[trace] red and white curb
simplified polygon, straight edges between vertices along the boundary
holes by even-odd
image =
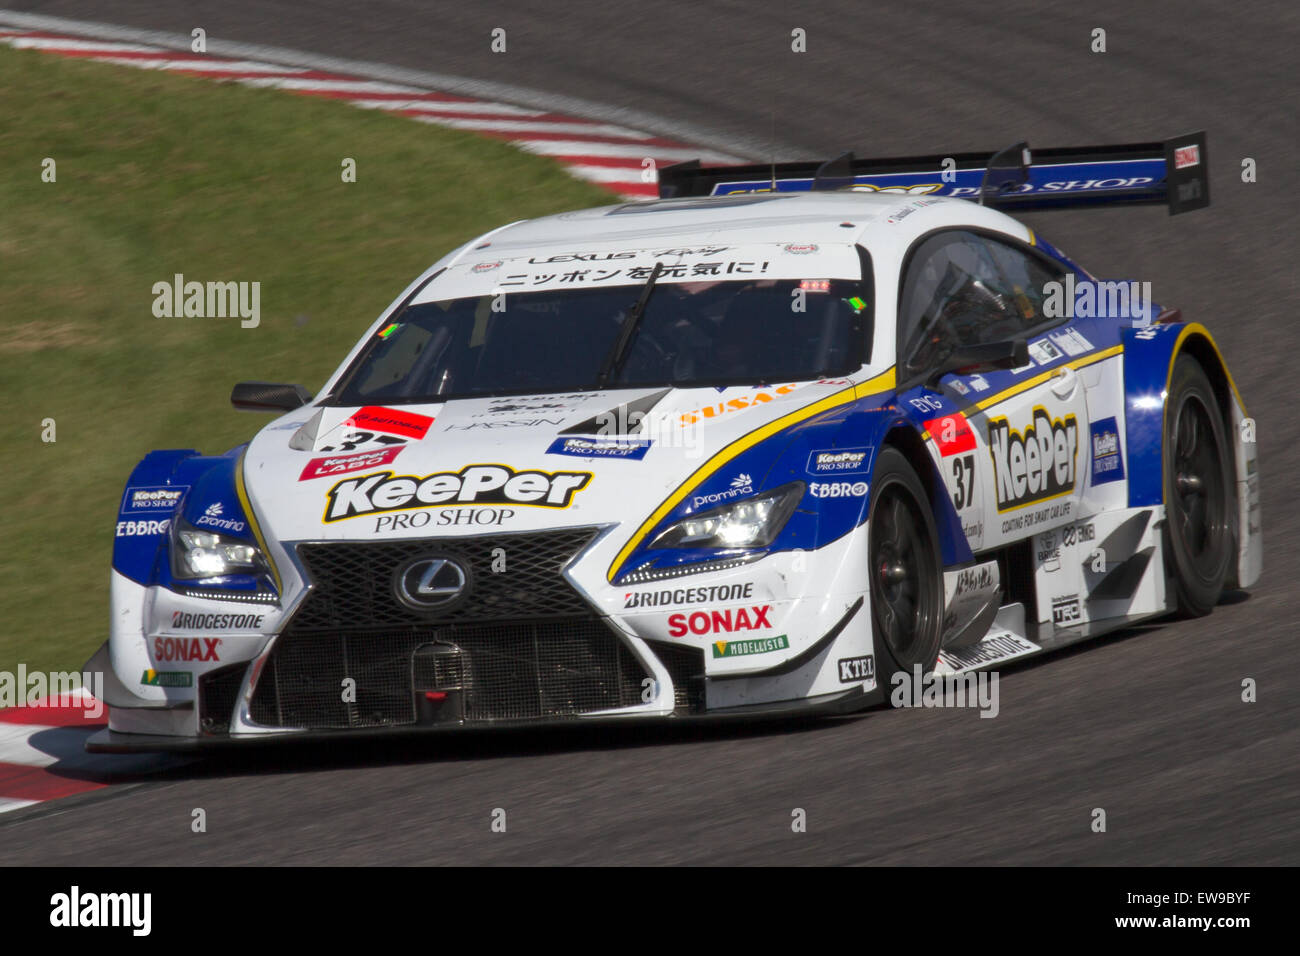
[[[573,175],[628,198],[651,198],[658,195],[653,169],[695,158],[707,163],[737,163],[736,157],[622,126],[544,110],[327,71],[180,51],[153,45],[78,37],[30,29],[6,28],[0,20],[0,42],[18,48],[145,69],[156,69],[259,87],[271,87],[298,94],[342,100],[356,106],[394,112],[420,122],[472,131],[508,142],[521,149],[560,161]]]
[[[56,698],[39,701],[33,706],[12,707],[0,711],[0,814],[46,801],[98,790],[122,779],[175,763],[157,755],[119,756],[89,754],[83,749],[87,738],[106,725],[106,714],[81,690]]]

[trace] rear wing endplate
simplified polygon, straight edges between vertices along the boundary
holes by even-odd
[[[996,154],[969,153],[890,159],[858,159],[851,152],[826,162],[805,162],[703,167],[696,159],[659,170],[659,190],[661,198],[820,190],[870,191],[915,196],[951,196],[970,199],[1008,212],[1077,207],[1152,204],[1165,204],[1172,215],[1209,206],[1208,157],[1204,130],[1160,142],[1032,150],[1020,142]]]

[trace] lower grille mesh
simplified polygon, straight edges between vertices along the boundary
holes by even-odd
[[[201,729],[206,734],[227,734],[248,662],[244,661],[208,672],[199,677],[199,712]]]
[[[452,625],[429,629],[368,629],[327,634],[289,631],[282,635],[258,683],[251,710],[252,719],[263,725],[318,729],[392,726],[415,723],[417,691],[463,690],[465,721],[520,720],[565,717],[640,703],[642,680],[649,676],[608,626],[594,616],[533,622],[502,622],[478,625]],[[414,653],[430,644],[445,646],[450,653],[437,658]],[[355,680],[355,701],[344,699],[344,679]]]
[[[466,721],[525,721],[529,719],[565,717],[640,703],[645,671],[609,628],[596,617],[536,622],[512,622],[415,630],[349,631],[330,634],[285,632],[280,638],[252,699],[252,721],[276,727],[338,728],[396,726],[416,721],[416,690],[463,689]],[[461,655],[439,658],[437,663],[412,667],[416,649],[431,644],[460,649]],[[355,700],[344,700],[343,679],[355,680]]]
[[[453,720],[470,722],[559,718],[638,704],[647,674],[623,642],[564,578],[563,567],[595,537],[595,528],[388,542],[311,543],[297,546],[313,587],[278,640],[258,681],[251,705],[251,718],[262,725],[316,729],[378,727]],[[416,612],[404,607],[393,592],[395,571],[428,554],[451,558],[466,570],[468,593],[444,611]]]

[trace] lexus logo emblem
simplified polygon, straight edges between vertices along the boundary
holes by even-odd
[[[435,557],[423,557],[407,562],[399,567],[394,576],[394,591],[400,602],[413,610],[426,611],[441,609],[451,605],[466,593],[468,582],[468,571],[455,560]]]

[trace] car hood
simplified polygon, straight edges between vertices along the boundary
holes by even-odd
[[[759,386],[681,389],[649,388],[472,399],[416,405],[380,405],[299,409],[266,426],[249,445],[242,468],[248,496],[263,530],[278,541],[356,539],[465,534],[640,522],[681,484],[701,482],[726,462],[717,455],[768,424],[853,392],[852,380],[835,379]]]

